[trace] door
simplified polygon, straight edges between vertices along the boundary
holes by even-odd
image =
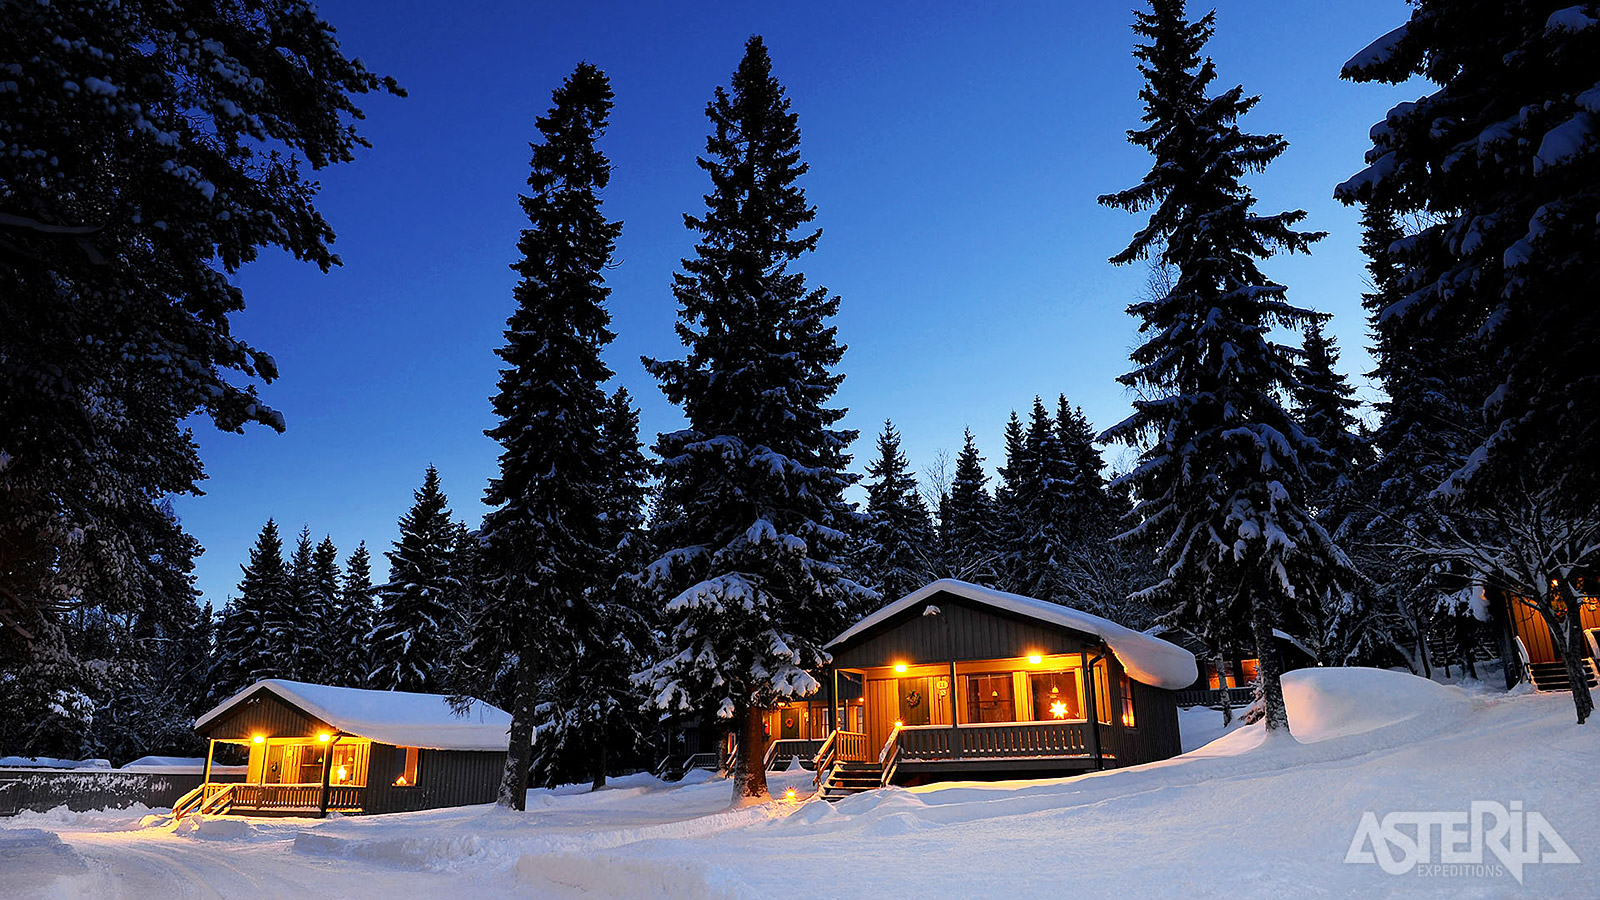
[[[793,706],[779,708],[779,740],[792,740],[801,738],[800,721],[800,710]]]
[[[284,783],[283,772],[284,755],[286,747],[282,744],[268,744],[266,748],[264,769],[261,783],[268,784],[275,784]]]
[[[899,705],[899,721],[906,726],[926,725],[930,723],[930,705],[933,701],[930,695],[930,679],[926,677],[898,679]]]

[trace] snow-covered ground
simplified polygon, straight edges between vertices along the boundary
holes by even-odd
[[[810,772],[774,774],[774,794],[795,786],[802,801],[728,811],[729,785],[702,775],[676,786],[634,775],[595,795],[576,788],[531,792],[527,814],[512,814],[484,807],[326,820],[224,818],[170,825],[146,811],[30,814],[0,821],[0,895],[28,897],[472,897],[886,898],[1120,896],[1308,897],[1312,896],[1595,897],[1600,890],[1600,730],[1574,726],[1570,696],[1474,692],[1374,670],[1310,670],[1285,677],[1295,739],[1266,741],[1259,726],[1242,726],[1175,760],[1066,780],[953,784],[865,793],[832,805],[809,801]],[[1467,812],[1472,801],[1492,801],[1542,815],[1580,862],[1527,864],[1520,884],[1508,869],[1418,867],[1396,876],[1375,863],[1345,862],[1364,813]],[[1185,712],[1183,728],[1220,730],[1220,713]],[[1437,845],[1422,862],[1440,862]]]

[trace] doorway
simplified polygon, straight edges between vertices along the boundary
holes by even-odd
[[[930,679],[926,677],[897,679],[899,699],[899,721],[905,726],[930,725],[930,711],[932,700],[930,696]]]

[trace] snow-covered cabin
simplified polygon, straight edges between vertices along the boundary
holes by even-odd
[[[1537,689],[1543,691],[1571,690],[1572,686],[1563,658],[1547,623],[1531,602],[1504,591],[1485,592],[1480,585],[1467,588],[1475,600],[1474,609],[1483,608],[1499,635],[1500,655],[1504,665],[1507,689],[1526,679]],[[1594,575],[1576,579],[1578,598],[1578,624],[1582,642],[1576,649],[1581,665],[1588,670],[1587,681],[1592,690],[1600,685],[1600,588]]]
[[[173,807],[179,816],[188,812],[304,815],[308,814],[397,812],[489,802],[495,800],[504,770],[510,724],[510,714],[475,699],[461,715],[443,695],[345,688],[266,678],[241,691],[197,719],[194,729],[209,741],[204,784]],[[248,750],[248,768],[242,783],[215,782],[210,775],[218,743],[238,745]]]
[[[840,727],[830,731],[817,755],[827,775],[823,796],[836,797],[868,787],[954,778],[1055,776],[1166,759],[1180,752],[1175,693],[1197,680],[1195,656],[1172,642],[1057,604],[946,578],[930,584],[869,614],[826,645],[834,660],[823,680]]]

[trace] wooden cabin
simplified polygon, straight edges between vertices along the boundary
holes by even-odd
[[[1501,635],[1501,657],[1505,664],[1506,686],[1509,688],[1526,678],[1539,690],[1571,690],[1571,685],[1563,660],[1548,626],[1539,612],[1532,605],[1505,592],[1496,592],[1497,601],[1490,604],[1491,620],[1498,624]],[[1595,596],[1590,578],[1579,580],[1579,585],[1584,591],[1579,607],[1579,624],[1584,633],[1584,645],[1578,655],[1587,657],[1590,671],[1589,682],[1591,689],[1600,684],[1600,596]]]
[[[176,816],[192,812],[264,815],[325,815],[329,810],[347,814],[396,812],[493,802],[503,776],[511,721],[508,713],[475,699],[461,716],[443,695],[354,689],[267,678],[250,686],[195,720],[195,730],[209,742],[204,783],[173,806]],[[224,783],[209,777],[218,744],[234,744],[248,751],[248,767],[242,782]]]
[[[834,660],[825,677],[840,727],[831,730],[817,757],[826,774],[823,796],[833,798],[873,786],[938,780],[1058,776],[1160,760],[1181,753],[1175,693],[1198,677],[1194,656],[1180,646],[1064,606],[954,580],[940,580],[886,605],[858,622],[826,645]]]
[[[1149,633],[1180,645],[1197,657],[1198,675],[1194,682],[1177,692],[1177,705],[1182,708],[1204,705],[1222,708],[1222,692],[1226,692],[1229,705],[1236,707],[1249,706],[1254,700],[1255,692],[1254,683],[1259,677],[1260,659],[1255,655],[1235,650],[1221,666],[1206,651],[1202,642],[1186,631],[1168,628],[1154,628]],[[1317,665],[1316,655],[1297,638],[1279,629],[1273,629],[1273,649],[1277,656],[1281,673]]]

